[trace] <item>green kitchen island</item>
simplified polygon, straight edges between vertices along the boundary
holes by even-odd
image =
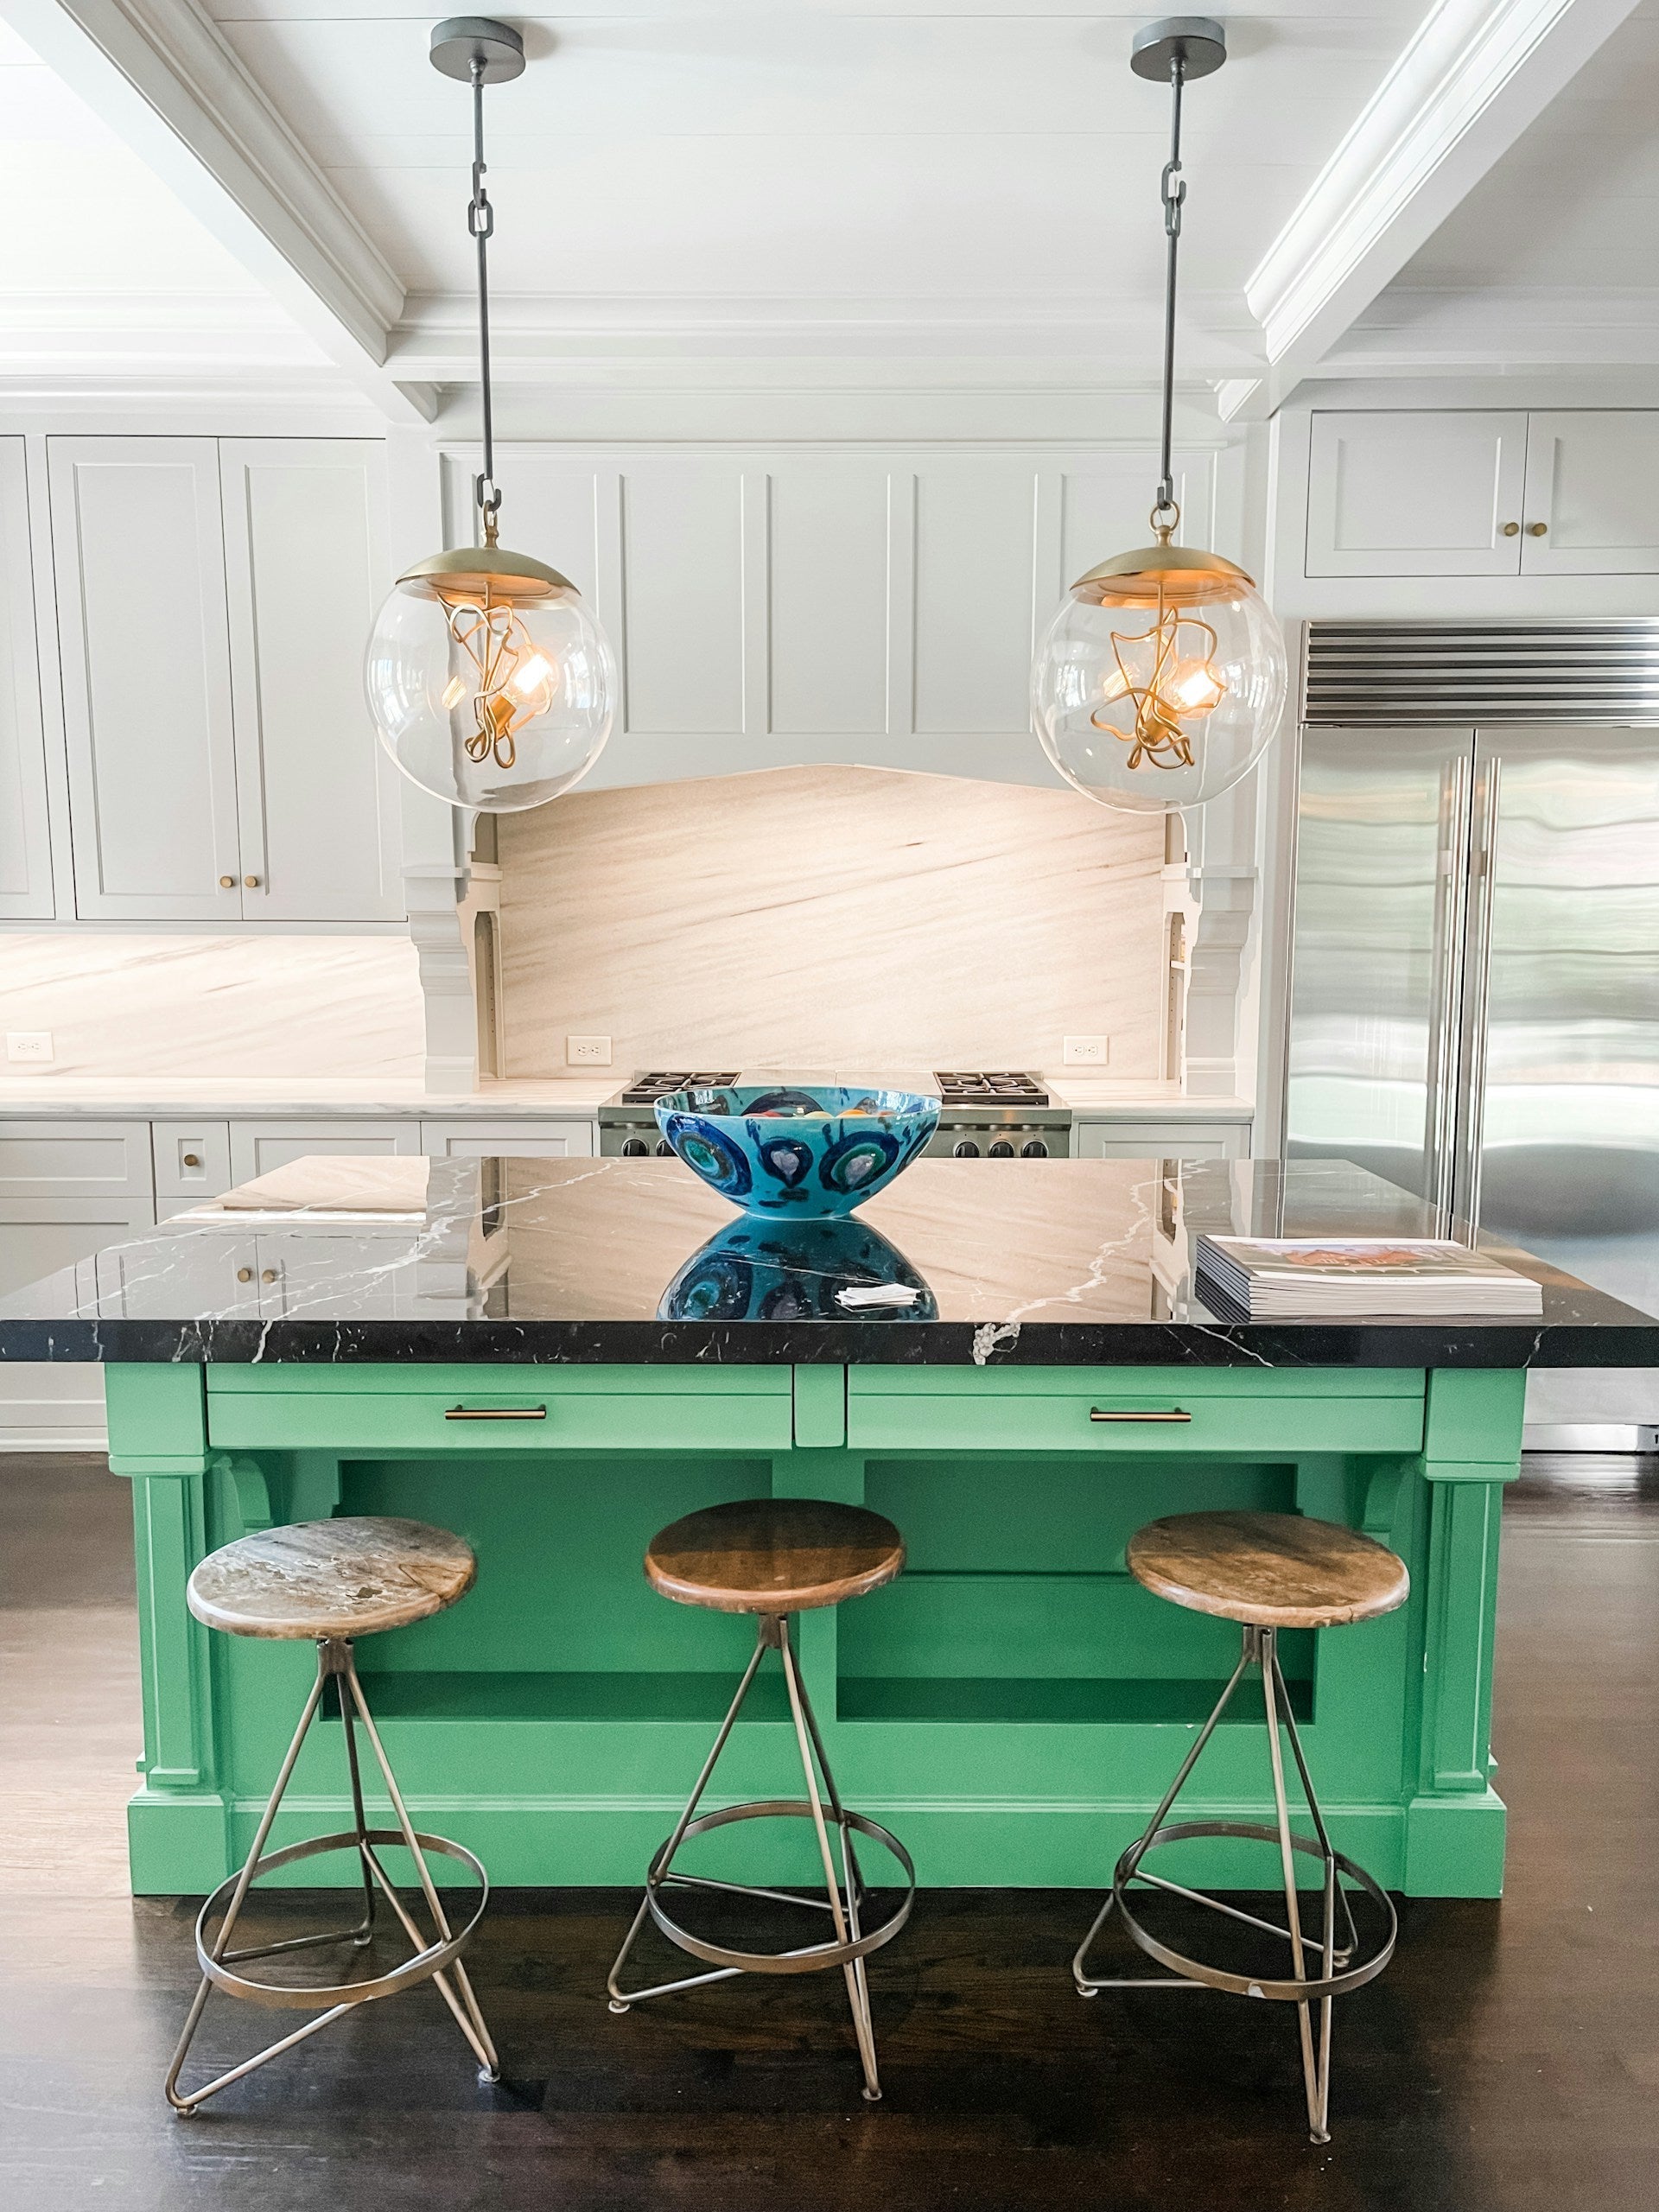
[[[205,1553],[251,1529],[340,1513],[404,1515],[457,1530],[478,1553],[477,1587],[453,1611],[362,1644],[358,1663],[416,1821],[463,1842],[505,1885],[633,1883],[674,1820],[749,1650],[749,1623],[661,1601],[639,1571],[652,1531],[699,1505],[767,1492],[868,1503],[904,1531],[909,1565],[892,1586],[798,1624],[800,1657],[846,1799],[905,1839],[924,1885],[1103,1885],[1166,1784],[1237,1656],[1232,1626],[1160,1603],[1125,1573],[1126,1539],[1156,1516],[1223,1506],[1308,1513],[1367,1530],[1408,1561],[1413,1593],[1402,1611],[1333,1634],[1284,1634],[1281,1654],[1334,1841],[1391,1887],[1415,1895],[1496,1896],[1503,1885],[1505,1815],[1488,1745],[1501,1498],[1517,1469],[1527,1366],[1659,1363],[1659,1325],[1523,1255],[1502,1255],[1545,1282],[1545,1322],[1245,1324],[1205,1309],[1190,1285],[1191,1241],[1200,1228],[1248,1233],[1433,1233],[1417,1200],[1343,1163],[921,1162],[827,1243],[743,1224],[674,1160],[413,1162],[401,1204],[283,1214],[215,1206],[121,1245],[0,1304],[0,1357],[105,1362],[113,1467],[134,1489],[145,1742],[129,1830],[135,1891],[202,1893],[240,1862],[315,1669],[308,1648],[209,1635],[186,1611],[185,1581]],[[1257,1712],[1241,1700],[1182,1800],[1198,1818],[1269,1816]],[[763,1675],[719,1770],[712,1802],[773,1795],[794,1758],[780,1681]],[[273,1844],[347,1821],[338,1722],[313,1732]],[[722,1871],[791,1874],[754,1828],[727,1831]],[[1186,1846],[1188,1878],[1228,1884],[1233,1845]]]

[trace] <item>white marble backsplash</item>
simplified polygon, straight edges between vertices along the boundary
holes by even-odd
[[[420,1079],[423,1067],[423,1009],[415,950],[404,938],[323,935],[206,937],[66,931],[0,934],[0,1032],[50,1031],[54,1057],[48,1063],[0,1062],[0,1076],[40,1081],[44,1090],[65,1077]]]
[[[1065,1034],[1105,1033],[1112,1078],[1157,1079],[1161,1069],[1163,819],[1109,812],[1069,791],[853,766],[810,766],[586,792],[500,822],[503,1074],[507,1079],[565,1075],[568,1035],[608,1035],[618,1079],[634,1070],[824,1065],[1058,1069]]]

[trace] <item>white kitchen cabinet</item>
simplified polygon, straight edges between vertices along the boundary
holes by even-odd
[[[0,1296],[75,1265],[153,1224],[149,1126],[142,1122],[0,1121]],[[98,1447],[105,1428],[102,1369],[87,1363],[10,1363],[0,1365],[0,1449],[82,1449]]]
[[[1569,410],[1533,412],[1529,419],[1521,569],[1526,575],[1659,574],[1659,410]]]
[[[1250,1124],[1150,1123],[1141,1125],[1080,1120],[1073,1123],[1072,1157],[1088,1159],[1175,1159],[1192,1160],[1239,1159],[1249,1156]]]
[[[95,436],[48,440],[51,530],[63,683],[77,915],[92,920],[361,922],[402,914],[395,773],[378,746],[362,700],[362,649],[385,582],[384,451],[377,442]]]
[[[231,1178],[236,1186],[303,1156],[375,1156],[417,1155],[421,1153],[420,1126],[416,1121],[376,1121],[355,1118],[234,1121],[229,1124]]]
[[[45,740],[35,632],[23,439],[0,437],[0,917],[20,919],[51,918],[54,912],[54,891],[49,837]]]
[[[226,1122],[207,1119],[186,1122],[157,1122],[151,1124],[152,1157],[158,1206],[164,1202],[198,1203],[222,1193],[232,1183],[229,1127]]]
[[[213,439],[54,438],[48,443],[51,520],[72,814],[77,912],[86,919],[236,920],[242,914],[230,664],[217,446]]]
[[[469,1158],[496,1155],[530,1157],[589,1157],[598,1154],[598,1132],[596,1121],[574,1117],[567,1120],[519,1122],[468,1121],[422,1122],[422,1151],[435,1158]]]
[[[1402,410],[1314,413],[1312,422],[1306,574],[1314,577],[1508,576],[1521,571],[1529,418],[1523,411]]]
[[[403,912],[395,770],[376,736],[364,701],[361,671],[365,641],[387,587],[384,446],[377,441],[269,439],[222,442],[220,448],[243,906],[246,918],[275,921],[349,921],[398,918]]]

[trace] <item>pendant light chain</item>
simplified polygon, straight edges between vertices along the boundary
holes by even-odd
[[[1154,525],[1166,537],[1179,524],[1179,510],[1174,496],[1172,451],[1178,253],[1183,208],[1187,188],[1181,173],[1180,147],[1183,95],[1185,73],[1185,56],[1178,48],[1171,57],[1172,113],[1170,156],[1162,170],[1160,188],[1166,236],[1166,260],[1160,460],[1160,474],[1153,518]]]
[[[493,210],[485,185],[484,120],[484,59],[474,54],[471,68],[474,113],[473,196],[467,210],[468,232],[476,242],[480,340],[482,437],[482,472],[474,479],[474,497],[483,524],[485,545],[495,545],[501,494],[493,477],[493,435],[487,264],[487,245],[493,229]]]

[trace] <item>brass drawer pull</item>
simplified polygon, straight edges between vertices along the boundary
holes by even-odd
[[[1135,1410],[1111,1409],[1095,1407],[1090,1409],[1090,1422],[1159,1423],[1189,1423],[1193,1417],[1188,1410],[1176,1408],[1163,1410]]]
[[[512,1408],[473,1408],[459,1405],[445,1410],[445,1421],[537,1421],[545,1419],[547,1410],[544,1405]]]

